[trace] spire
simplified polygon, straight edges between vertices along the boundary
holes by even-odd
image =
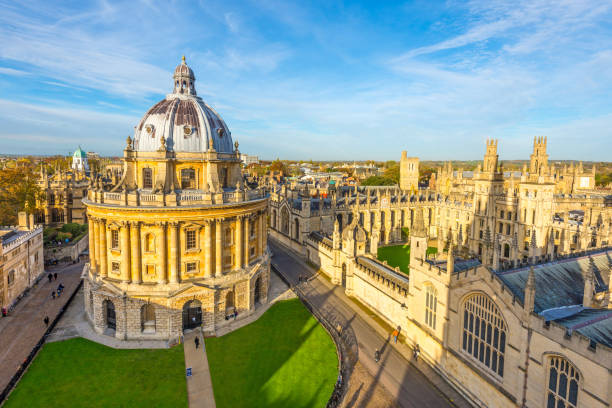
[[[527,316],[534,311],[535,301],[536,284],[534,268],[532,266],[529,271],[527,281],[525,286],[524,295],[524,311]]]
[[[417,237],[427,237],[427,232],[424,223],[422,209],[418,208],[414,210],[416,211],[416,217],[414,222],[413,229],[411,235]]]
[[[594,279],[594,270],[595,266],[591,257],[590,262],[583,276],[584,280],[583,305],[586,308],[593,307],[593,298],[595,286]]]

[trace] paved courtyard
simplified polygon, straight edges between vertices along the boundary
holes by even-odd
[[[34,287],[30,290],[29,295],[23,298],[12,312],[6,317],[0,319],[0,343],[2,347],[0,351],[0,390],[3,390],[34,347],[42,337],[46,329],[43,319],[47,315],[52,322],[78,286],[84,263],[61,265],[57,267],[47,269],[46,272],[58,272],[57,281],[49,282],[46,276]],[[60,282],[66,287],[60,298],[52,299],[51,292],[56,289]]]

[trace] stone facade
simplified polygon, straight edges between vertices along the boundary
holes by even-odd
[[[506,172],[498,161],[497,141],[487,141],[484,160],[474,172],[452,171],[450,164],[438,171],[431,188],[415,191],[392,187],[351,187],[331,189],[324,194],[317,190],[313,195],[308,185],[271,185],[270,223],[273,233],[287,244],[296,243],[294,249],[300,251],[310,232],[332,233],[334,220],[339,220],[341,230],[357,214],[369,238],[377,230],[379,235],[374,241],[382,245],[403,241],[413,228],[415,209],[423,210],[425,224],[430,238],[438,240],[439,246],[445,248],[451,240],[461,255],[477,257],[486,265],[496,270],[542,262],[596,248],[606,247],[612,240],[612,197],[608,191],[582,190],[580,194],[557,193],[568,179],[560,176],[554,166],[549,166],[545,138],[535,139],[529,167],[520,172]],[[403,158],[403,164],[408,163],[411,159]]]
[[[90,262],[85,271],[85,295],[86,309],[96,331],[110,334],[122,339],[175,339],[186,329],[200,327],[211,335],[236,311],[240,319],[253,312],[257,304],[267,302],[269,279],[269,254],[267,248],[267,198],[261,191],[248,189],[241,179],[239,144],[232,145],[231,135],[219,116],[195,96],[194,75],[184,62],[175,71],[175,91],[148,112],[137,127],[134,140],[128,138],[124,156],[124,171],[121,179],[112,188],[106,188],[100,178],[93,180],[85,202],[89,221]],[[158,125],[161,105],[180,107],[189,118],[178,115],[172,116],[173,124],[182,132],[179,136]],[[189,126],[180,124],[179,120],[189,120]],[[198,116],[197,109],[203,109],[204,116]],[[207,139],[197,142],[208,131]]]
[[[44,272],[43,245],[42,226],[34,224],[34,217],[25,213],[19,213],[19,226],[0,228],[0,239],[1,243],[0,252],[0,308],[8,308],[16,302],[26,290],[40,278]]]
[[[38,182],[38,186],[42,189],[42,193],[38,201],[35,217],[37,222],[49,226],[59,226],[68,223],[76,223],[83,224],[87,223],[87,217],[85,207],[81,201],[87,197],[87,190],[90,182],[84,172],[61,171],[57,168],[51,177],[42,168]]]

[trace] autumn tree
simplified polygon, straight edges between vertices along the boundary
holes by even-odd
[[[7,164],[4,169],[0,169],[0,225],[13,225],[17,224],[17,215],[19,211],[23,211],[27,209],[31,212],[35,210],[37,203],[37,199],[40,193],[40,189],[37,184],[37,180],[38,174],[33,163],[27,159]]]

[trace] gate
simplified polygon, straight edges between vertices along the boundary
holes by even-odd
[[[182,317],[183,323],[183,330],[195,328],[202,325],[202,313],[201,304],[198,300],[193,300],[186,303],[183,307]]]
[[[107,327],[110,329],[116,330],[116,316],[114,304],[112,302],[107,300],[106,303],[106,319]]]

